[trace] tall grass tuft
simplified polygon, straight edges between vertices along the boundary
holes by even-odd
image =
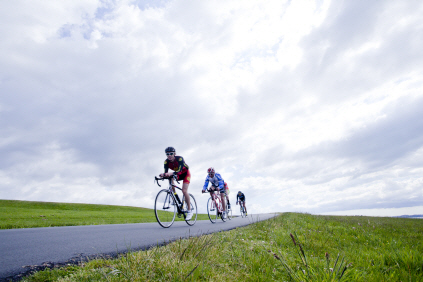
[[[305,281],[323,281],[327,282],[332,281],[341,281],[349,265],[345,262],[343,257],[338,265],[340,256],[339,253],[334,263],[333,267],[330,267],[330,256],[326,251],[325,255],[326,261],[326,266],[325,268],[317,263],[315,266],[308,264],[306,254],[302,245],[296,233],[294,231],[294,235],[290,232],[290,236],[295,247],[296,252],[299,258],[301,263],[290,267],[288,260],[279,252],[279,256],[275,253],[272,254],[276,259],[280,261],[285,270],[288,274],[292,281],[296,281],[300,282]],[[267,252],[271,252],[270,250]]]

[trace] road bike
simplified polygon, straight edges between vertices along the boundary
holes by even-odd
[[[207,206],[208,217],[212,223],[215,223],[218,217],[220,217],[222,221],[226,222],[226,218],[223,217],[223,207],[222,202],[220,196],[216,195],[217,191],[208,189],[206,191],[211,193],[211,197],[208,199]],[[231,215],[232,217],[232,212]]]
[[[175,176],[170,177],[154,177],[157,184],[160,188],[159,180],[168,179],[169,185],[167,189],[163,189],[159,191],[156,197],[154,209],[156,218],[158,223],[164,228],[168,228],[174,223],[176,215],[180,218],[184,217],[183,218],[187,224],[191,226],[195,224],[197,219],[197,206],[196,201],[193,195],[189,193],[190,199],[190,209],[193,213],[191,219],[187,221],[186,219],[186,215],[188,211],[187,205],[184,194],[181,201],[175,189],[178,189],[182,191],[182,189],[172,183],[172,178],[179,184]]]
[[[244,204],[243,206],[244,201],[239,201],[240,209],[241,218],[242,217],[247,217],[247,215],[245,211]]]
[[[233,216],[232,215],[232,209],[227,199],[226,205],[226,209],[227,213],[226,212],[227,216],[227,219],[231,220]]]

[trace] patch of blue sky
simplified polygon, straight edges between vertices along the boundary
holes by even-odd
[[[91,40],[91,35],[94,30],[92,22],[88,21],[88,22],[82,25],[68,24],[61,26],[57,32],[60,39],[69,38],[76,33],[82,33],[83,38],[87,40]]]
[[[82,33],[84,39],[89,40],[94,29],[94,25],[95,19],[93,19],[93,17],[88,14],[84,14],[82,17],[83,19],[83,23],[81,24],[65,24],[60,27],[57,33],[58,33],[59,38],[68,38],[73,36],[75,32],[78,33]]]
[[[71,37],[72,35],[72,29],[76,26],[71,24],[70,24],[66,24],[62,26],[58,31],[59,38],[64,38]]]
[[[244,65],[250,65],[253,58],[257,58],[274,57],[276,56],[279,46],[281,43],[283,39],[282,38],[279,42],[268,48],[256,49],[250,49],[240,53],[236,56],[231,67],[232,68],[238,67]]]
[[[115,6],[115,1],[102,0],[101,3],[103,4],[98,8],[97,9],[95,13],[95,18],[98,19],[103,19],[114,10]]]
[[[91,39],[91,35],[93,31],[93,27],[90,25],[86,25],[85,27],[84,25],[83,32],[83,37],[84,39],[89,40]]]
[[[170,0],[135,0],[134,3],[136,5],[142,10],[144,10],[152,8],[162,8],[166,6],[167,4],[168,3],[172,1]]]

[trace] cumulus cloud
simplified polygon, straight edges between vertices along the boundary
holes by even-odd
[[[213,1],[93,1],[44,1],[15,1],[5,4],[0,14],[0,153],[0,198],[13,199],[99,203],[152,207],[157,188],[151,179],[163,170],[164,148],[171,145],[186,159],[192,173],[190,192],[196,196],[200,211],[207,198],[200,194],[207,168],[213,166],[221,173],[233,191],[244,190],[253,212],[300,211],[320,213],[370,209],[402,208],[422,205],[422,116],[421,112],[423,83],[422,36],[423,5],[413,1],[289,1],[246,2],[228,1],[218,4]]]

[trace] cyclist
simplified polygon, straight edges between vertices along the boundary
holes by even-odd
[[[229,201],[229,195],[230,191],[228,186],[226,182],[224,182],[224,187],[227,201],[228,205],[228,210],[231,209],[231,205]]]
[[[181,156],[176,156],[176,150],[172,147],[166,147],[165,151],[167,158],[164,162],[164,173],[160,174],[160,177],[172,177],[176,174],[177,180],[183,180],[182,190],[187,206],[190,207],[190,198],[188,193],[188,189],[190,182],[191,175],[189,169],[189,167]],[[185,220],[191,220],[193,213],[189,207]],[[168,172],[169,169],[173,170],[175,172]],[[173,178],[172,183],[173,185]],[[175,188],[174,191],[175,193]]]
[[[242,204],[244,208],[246,216],[247,214],[247,210],[245,205],[245,201],[246,199],[244,193],[243,194],[240,190],[237,195],[237,200],[236,204],[238,205],[238,202],[240,202],[240,206]]]
[[[207,189],[209,182],[212,184],[211,190],[213,191],[209,193],[211,194],[215,191],[220,191],[221,201],[222,199],[223,211],[223,218],[226,218],[226,204],[225,197],[227,200],[230,207],[229,199],[225,191],[225,187],[227,187],[227,185],[219,173],[215,172],[215,168],[211,167],[207,170],[208,174],[206,178],[205,183],[202,190],[202,194],[203,192],[204,194]]]

